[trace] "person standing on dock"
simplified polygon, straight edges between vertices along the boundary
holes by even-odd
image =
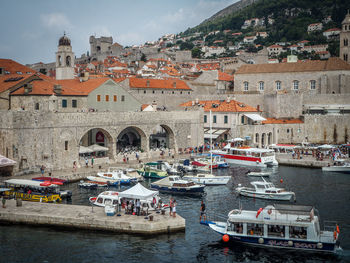
[[[170,207],[169,211],[169,215],[172,216],[173,201],[173,199],[171,196],[169,203],[169,209]]]
[[[172,214],[173,212],[173,217],[176,217],[176,209],[177,203],[175,199],[173,203]]]
[[[88,160],[86,156],[85,159],[86,169],[88,166]]]
[[[40,168],[40,173],[41,171],[42,177],[44,175],[45,167],[43,164]]]
[[[93,169],[94,161],[94,157],[92,155],[91,162],[91,166]]]

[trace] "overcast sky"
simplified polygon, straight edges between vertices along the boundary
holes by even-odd
[[[135,0],[131,1],[119,0],[16,0],[0,0],[0,58],[10,58],[23,64],[41,62],[53,62],[57,51],[58,39],[62,36],[64,31],[71,40],[73,49],[77,57],[89,50],[89,36],[93,34],[97,37],[104,36],[112,36],[114,41],[124,45],[136,45],[155,40],[167,33],[179,33],[184,31],[189,27],[195,26],[218,11],[238,0]]]

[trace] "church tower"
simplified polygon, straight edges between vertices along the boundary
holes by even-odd
[[[350,18],[349,9],[348,12],[343,21],[340,35],[340,58],[345,61],[349,63],[350,63]]]
[[[59,40],[58,50],[56,53],[56,78],[57,80],[68,79],[73,79],[74,77],[74,54],[72,51],[71,42],[69,38],[64,34]]]

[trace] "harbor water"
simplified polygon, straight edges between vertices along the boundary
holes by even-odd
[[[0,225],[1,242],[0,251],[0,262],[97,262],[266,262],[350,262],[350,212],[349,208],[350,194],[350,175],[335,173],[322,173],[321,169],[313,169],[282,166],[265,169],[272,172],[270,179],[278,187],[284,187],[296,193],[296,204],[314,205],[319,213],[322,221],[336,221],[340,227],[340,244],[343,250],[337,256],[320,254],[310,252],[260,248],[237,244],[227,244],[221,241],[221,236],[203,225],[199,224],[200,207],[201,199],[205,202],[208,212],[223,215],[225,220],[229,211],[242,205],[243,209],[255,210],[275,202],[266,200],[241,197],[236,196],[234,189],[239,183],[248,186],[249,182],[257,179],[246,176],[249,168],[236,166],[220,170],[215,173],[222,175],[232,175],[232,180],[225,186],[210,186],[205,188],[205,195],[199,197],[174,195],[177,202],[177,213],[186,219],[186,231],[169,235],[143,236],[103,232],[81,231],[54,228],[11,225]],[[73,191],[72,203],[89,205],[88,198],[96,195],[105,189],[90,190],[78,188],[76,182],[65,187]],[[170,194],[160,194],[165,203],[169,202]],[[148,187],[150,182],[146,181],[142,183]],[[92,211],[93,207],[86,207]],[[250,168],[253,171],[258,169]]]

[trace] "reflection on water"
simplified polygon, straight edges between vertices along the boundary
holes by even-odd
[[[180,196],[174,196],[178,204],[178,214],[186,219],[186,231],[170,235],[142,236],[113,233],[86,231],[59,230],[47,227],[39,227],[4,225],[0,226],[0,262],[150,262],[350,262],[350,212],[347,205],[350,200],[350,179],[349,175],[331,173],[323,174],[320,169],[313,169],[286,167],[283,166],[265,169],[272,172],[270,179],[276,186],[288,188],[296,193],[296,204],[308,204],[315,205],[319,212],[322,220],[330,220],[337,221],[341,229],[341,235],[340,240],[343,251],[341,257],[279,249],[269,249],[242,245],[238,243],[226,244],[221,241],[221,236],[199,223],[200,200],[204,199],[208,210],[226,216],[231,209],[238,208],[240,202],[244,209],[258,209],[274,202],[267,200],[239,197],[235,194],[234,189],[238,183],[248,186],[250,181],[258,179],[245,176],[248,171],[258,171],[258,169],[237,166],[217,171],[218,175],[232,175],[232,180],[225,186],[206,187],[203,197]],[[72,204],[89,205],[88,198],[106,190],[100,188],[96,190],[79,189],[76,182],[65,187],[73,191]],[[168,202],[171,195],[165,194],[160,194],[164,201]],[[128,188],[124,186],[120,188],[109,188],[120,191]],[[144,185],[149,186],[148,180]]]

